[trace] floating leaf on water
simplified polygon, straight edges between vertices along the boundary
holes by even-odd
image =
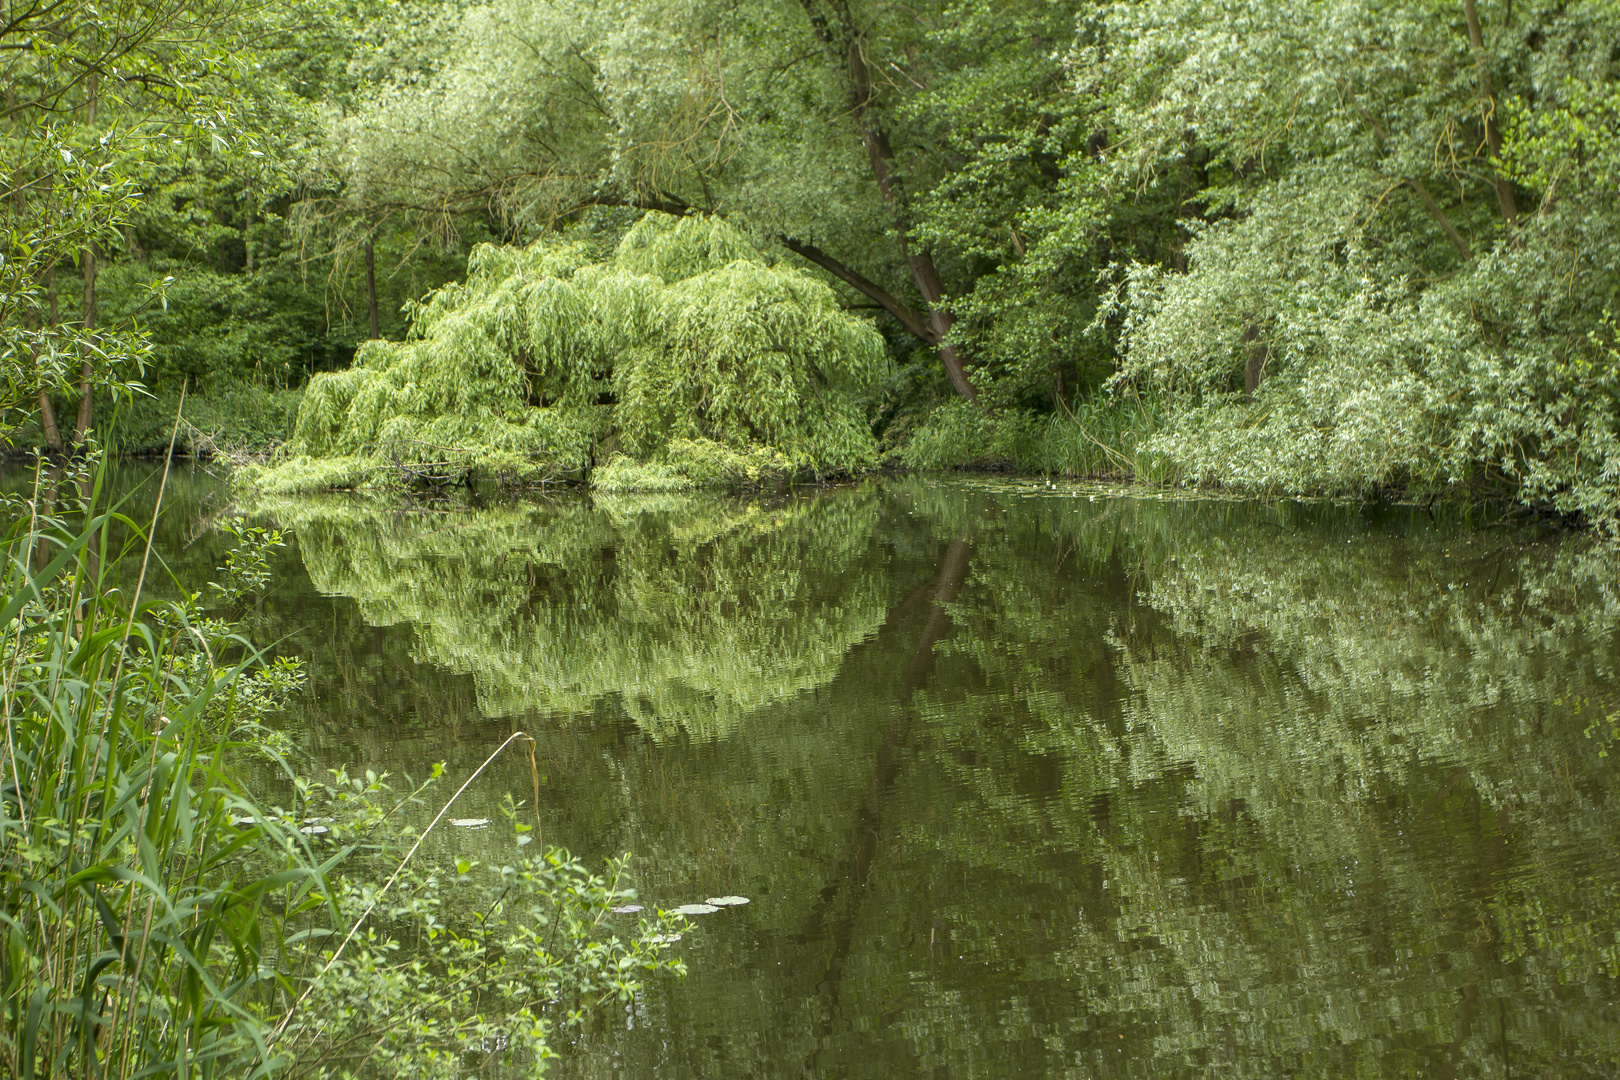
[[[720,909],[715,905],[704,903],[694,903],[679,906],[671,910],[671,914],[680,915],[694,915],[714,913]]]
[[[704,903],[718,907],[746,905],[750,902],[748,897],[734,896],[714,897],[708,898]]]
[[[644,910],[643,905],[633,904],[629,904],[611,908],[610,911],[617,914],[629,914],[639,912]]]
[[[482,828],[487,826],[491,823],[491,819],[485,818],[460,818],[456,819],[450,819],[449,824],[460,827],[467,828]]]

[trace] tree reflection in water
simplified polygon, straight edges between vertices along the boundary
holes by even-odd
[[[1431,522],[1425,514],[1047,495],[1034,486],[901,481],[774,499],[587,500],[410,515],[327,499],[269,506],[296,534],[314,588],[355,602],[361,623],[399,628],[380,640],[339,618],[317,654],[390,658],[373,682],[319,663],[309,728],[316,751],[383,762],[439,757],[451,725],[476,744],[502,716],[542,732],[549,833],[589,852],[637,851],[645,897],[663,905],[734,891],[756,902],[701,924],[687,982],[659,989],[628,1025],[608,1025],[573,1049],[568,1074],[717,1075],[965,1076],[1610,1075],[1620,1058],[1616,775],[1606,717],[1616,712],[1617,561],[1583,540]],[[382,680],[410,677],[445,703],[470,679],[469,701],[384,715],[364,703]]]

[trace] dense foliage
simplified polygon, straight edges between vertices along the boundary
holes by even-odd
[[[723,219],[648,214],[626,233],[609,260],[596,260],[590,245],[542,239],[523,249],[487,246],[474,251],[467,282],[445,287],[415,310],[410,341],[368,345],[348,371],[317,376],[304,394],[286,460],[256,481],[267,490],[360,485],[405,475],[484,474],[524,480],[579,473],[620,448],[638,461],[657,461],[679,440],[687,445],[674,466],[692,460],[691,442],[730,448],[745,462],[751,449],[783,457],[791,469],[812,474],[845,473],[872,463],[876,447],[859,404],[886,372],[883,343],[869,324],[840,310],[829,288],[799,270],[771,266]]]
[[[1620,499],[1614,300],[1620,293],[1619,209],[1612,183],[1617,15],[1601,4],[1476,8],[1471,0],[1459,8],[1378,4],[1227,6],[1165,4],[1115,13],[1109,51],[1076,55],[1078,77],[1119,81],[1120,167],[1151,178],[1195,160],[1209,179],[1201,197],[1214,214],[1190,232],[1185,269],[1133,263],[1122,281],[1119,383],[1151,388],[1173,403],[1169,428],[1148,446],[1170,457],[1188,477],[1250,489],[1361,494],[1400,486],[1434,490],[1481,484],[1614,527]]]
[[[1496,492],[1602,523],[1615,514],[1612,237],[1615,13],[1606,4],[1550,5],[1202,5],[1166,0],[1136,5],[699,5],[670,9],[504,0],[467,9],[414,75],[380,83],[336,129],[356,205],[394,206],[424,222],[492,211],[508,228],[544,228],[617,206],[718,214],[828,273],[850,302],[884,311],[902,371],[874,419],[917,465],[1008,462],[1053,471],[1129,471],[1248,489],[1368,495],[1391,490]],[[991,412],[933,411],[946,381]],[[1125,423],[1076,406],[1076,397],[1131,413]]]
[[[347,377],[327,381],[307,415],[364,412],[342,437],[300,429],[296,454],[343,458],[300,475],[350,484],[381,462],[437,466],[469,456],[493,474],[568,475],[627,451],[605,484],[664,487],[853,468],[873,459],[859,426],[915,467],[990,466],[1333,495],[1504,495],[1612,530],[1617,514],[1615,161],[1619,19],[1611,3],[1227,3],[923,2],[894,6],[847,0],[683,4],[510,0],[337,5],[291,0],[263,8],[187,7],[134,34],[111,8],[52,62],[12,53],[12,217],[25,232],[49,220],[60,241],[31,240],[12,328],[21,400],[62,408],[99,378],[94,341],[123,333],[165,405],[188,380],[198,396],[185,438],[200,450],[285,440],[309,374],[346,368],[367,336],[406,344],[364,347]],[[785,289],[830,332],[834,305],[873,315],[893,369],[863,359],[811,395],[824,414],[785,427],[784,403],[806,397],[804,357],[779,371],[717,363],[707,376],[646,366],[654,336],[686,367],[716,327]],[[416,386],[413,366],[480,348],[468,327],[585,295],[617,324],[573,342],[522,340],[486,325],[517,364],[553,364],[483,402],[417,389],[382,409],[380,386]],[[756,270],[665,276],[655,315],[612,252],[644,211],[701,221]],[[145,406],[128,417],[126,446],[160,443],[164,409]],[[97,175],[97,211],[53,213]],[[36,438],[65,447],[85,425],[44,423]],[[107,75],[96,49],[142,59]],[[537,274],[569,285],[543,297],[523,284]],[[452,448],[441,459],[400,449],[422,443]],[[760,380],[799,379],[783,399]],[[194,74],[158,81],[153,65]]]

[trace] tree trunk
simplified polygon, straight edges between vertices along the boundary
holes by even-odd
[[[40,400],[42,424],[47,440],[48,447],[52,452],[60,455],[66,452],[52,402],[46,388],[42,386],[40,392]],[[53,265],[47,273],[47,286],[49,301],[49,326],[54,329],[59,323],[59,306],[56,279],[56,269]]]
[[[1500,210],[1510,231],[1516,229],[1518,213],[1511,183],[1500,171],[1502,143],[1495,116],[1496,110],[1493,81],[1484,45],[1476,0],[1464,0],[1463,4],[1471,46],[1475,57],[1477,82],[1487,147],[1494,175],[1494,185]]]
[[[815,8],[813,0],[800,0],[814,32],[828,52],[830,62],[843,67],[848,78],[849,114],[853,116],[881,195],[892,216],[903,254],[915,283],[928,308],[929,341],[937,346],[938,354],[955,390],[967,400],[976,400],[976,389],[968,378],[959,348],[945,340],[955,318],[943,304],[943,282],[929,253],[916,249],[911,236],[908,202],[902,187],[892,174],[893,148],[871,108],[875,98],[862,49],[862,36],[856,27],[846,0],[834,0],[831,5],[841,25],[836,31]]]
[[[375,266],[373,242],[368,236],[364,246],[365,267],[368,304],[370,339],[380,339],[377,295],[375,279]]]
[[[38,389],[38,398],[42,431],[48,452],[53,455],[62,455],[64,451],[59,428],[49,394],[49,388],[40,371],[39,354],[39,345],[36,340],[30,346]],[[31,311],[26,318],[26,325],[31,330],[37,327],[37,315]],[[54,325],[55,306],[54,299],[54,281],[50,286],[52,294],[52,324]],[[54,279],[54,270],[49,273]]]
[[[80,398],[75,427],[74,442],[76,447],[83,448],[93,420],[93,361],[87,350],[81,360],[79,392]],[[85,249],[82,256],[83,278],[83,327],[86,333],[84,348],[88,350],[93,344],[92,332],[96,325],[96,297],[97,253],[92,246]]]
[[[42,433],[45,439],[47,451],[54,455],[62,455],[63,449],[60,431],[49,395],[49,388],[40,371],[39,353],[40,341],[36,337],[30,344],[30,352],[37,389]],[[57,320],[57,300],[55,282],[55,269],[53,265],[45,274],[49,301],[49,322],[46,328],[54,328]],[[17,217],[23,219],[27,212],[26,186],[18,183],[14,188],[14,205]],[[30,331],[39,330],[38,312],[29,307],[24,316],[25,327]],[[8,103],[12,98],[12,92],[8,89],[6,96]]]
[[[93,343],[93,331],[96,324],[96,294],[97,254],[93,243],[84,248],[82,259],[83,275],[83,327],[86,335],[85,348],[89,348]],[[76,447],[83,448],[93,420],[92,374],[93,365],[91,356],[86,351],[82,356],[80,378],[80,399],[76,423],[74,440]],[[90,124],[95,124],[98,101],[98,76],[93,72],[87,79],[86,121]]]
[[[41,378],[38,393],[42,430],[48,452],[59,456],[66,453],[47,384]],[[55,327],[57,319],[58,309],[54,267],[46,273],[49,298],[49,327]],[[38,348],[36,344],[33,351],[36,375],[38,379]]]
[[[907,331],[930,344],[938,344],[927,318],[857,271],[835,259],[815,245],[780,234],[777,239],[784,246],[822,268],[874,301],[900,322]]]
[[[1243,337],[1246,357],[1245,368],[1245,401],[1252,401],[1255,392],[1263,379],[1266,361],[1269,357],[1269,346],[1261,338],[1261,330],[1259,324],[1251,322],[1245,330]]]
[[[41,422],[48,452],[53,455],[62,456],[66,453],[51,400],[46,389],[41,388],[38,396],[41,415]]]
[[[1466,261],[1472,261],[1471,248],[1467,241],[1457,229],[1421,180],[1413,177],[1406,180],[1406,184],[1445,233]],[[1381,124],[1364,110],[1359,110],[1381,147],[1387,144],[1388,136]]]

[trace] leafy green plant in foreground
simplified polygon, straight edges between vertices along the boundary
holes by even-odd
[[[0,600],[0,647],[4,647],[4,760],[0,767],[0,989],[0,1066],[14,1076],[180,1074],[272,1067],[259,1015],[277,923],[265,908],[273,894],[317,880],[320,868],[296,832],[278,826],[243,832],[230,822],[254,810],[243,789],[225,774],[232,692],[252,684],[251,659],[228,665],[216,660],[233,642],[184,608],[134,610],[116,587],[119,562],[106,557],[112,527],[140,528],[117,513],[101,512],[76,531],[57,521],[22,518],[7,537]],[[244,872],[249,854],[259,855],[257,872]]]
[[[602,878],[562,851],[521,858],[530,835],[511,809],[517,842],[510,865],[490,871],[469,861],[410,863],[423,834],[395,817],[434,781],[396,799],[382,776],[315,784],[298,779],[264,739],[237,742],[301,680],[296,664],[268,664],[229,623],[202,615],[194,601],[162,605],[140,602],[149,552],[136,575],[112,546],[115,532],[141,536],[141,525],[114,511],[87,512],[78,527],[34,514],[39,499],[25,503],[0,548],[0,673],[5,741],[0,748],[0,1074],[19,1077],[256,1076],[322,1074],[459,1075],[472,1054],[484,1069],[495,1056],[530,1071],[544,1066],[552,1022],[579,1022],[594,1001],[634,996],[645,973],[682,967],[661,955],[677,934],[677,920],[660,915],[620,937],[607,916],[626,896],[623,858]],[[265,807],[241,778],[255,757],[291,795],[292,808]],[[134,575],[133,595],[118,587]]]

